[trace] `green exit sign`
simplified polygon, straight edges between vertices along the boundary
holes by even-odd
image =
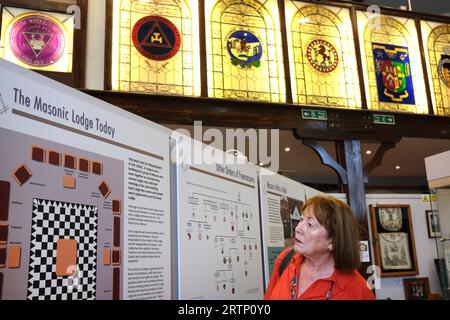
[[[385,115],[377,114],[373,114],[373,123],[376,124],[380,124],[395,125],[395,116],[391,115]]]
[[[302,109],[302,117],[303,119],[322,120],[326,121],[327,119],[327,111],[308,109]]]

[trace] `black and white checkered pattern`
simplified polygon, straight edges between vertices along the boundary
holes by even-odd
[[[32,224],[30,250],[30,259],[27,298],[35,300],[72,300],[83,299],[94,300],[96,296],[96,273],[97,251],[97,218],[98,208],[94,206],[39,199],[33,199]],[[77,241],[77,273],[73,276],[56,276],[56,266],[57,244],[59,239],[73,239]]]

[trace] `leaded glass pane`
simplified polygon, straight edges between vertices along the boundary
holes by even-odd
[[[357,69],[354,43],[350,18],[349,9],[318,5],[293,1],[286,1],[286,16],[292,88],[294,103],[338,107],[353,109],[361,109],[361,99]]]
[[[428,74],[435,114],[439,115],[450,116],[450,24],[442,24],[433,22],[421,21],[422,36],[426,50],[425,58],[426,56]]]
[[[162,94],[196,96],[200,95],[200,76],[198,22],[198,6],[197,1],[173,0],[114,0],[112,87],[114,90]]]
[[[219,1],[205,1],[206,19],[208,93],[209,97],[248,100],[278,102],[285,102],[285,90],[277,0],[260,1],[220,0]]]
[[[364,74],[366,85],[367,104],[369,109],[391,111],[417,113],[428,113],[428,109],[418,38],[414,19],[377,15],[367,12],[359,11],[357,15]]]

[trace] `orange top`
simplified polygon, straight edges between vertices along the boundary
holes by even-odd
[[[298,292],[298,285],[292,285],[292,280],[295,274],[298,274],[303,257],[301,254],[296,253],[293,257],[291,261],[286,267],[281,276],[279,276],[279,270],[283,257],[288,253],[291,248],[288,248],[281,253],[276,260],[267,290],[264,297],[265,300],[292,300],[291,292],[295,293],[294,298],[302,300],[324,300],[328,299],[337,300],[375,300],[374,294],[367,286],[365,279],[355,270],[351,272],[343,272],[335,269],[332,275],[328,278],[321,279],[317,280],[312,284],[297,298]]]

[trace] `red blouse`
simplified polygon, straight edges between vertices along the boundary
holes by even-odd
[[[321,279],[317,280],[312,284],[297,298],[298,289],[298,285],[293,285],[292,280],[295,274],[300,271],[300,267],[303,257],[301,254],[295,254],[290,263],[286,267],[281,276],[278,275],[282,259],[288,253],[291,248],[288,248],[281,253],[276,260],[267,290],[264,297],[265,300],[292,300],[291,294],[295,293],[294,298],[302,300],[324,300],[328,299],[337,300],[374,300],[375,297],[373,293],[368,287],[364,278],[355,270],[351,272],[343,272],[335,269],[332,275],[328,278]]]

